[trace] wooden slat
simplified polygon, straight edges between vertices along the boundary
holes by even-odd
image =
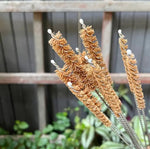
[[[34,39],[35,55],[36,71],[37,72],[44,72],[44,54],[43,41],[42,24],[42,13],[34,13],[34,21],[33,25],[34,33]],[[40,130],[44,128],[46,125],[46,112],[45,95],[45,90],[44,86],[38,86],[37,88],[37,92],[38,108],[38,112],[39,124],[39,128]]]
[[[111,52],[111,42],[112,26],[112,13],[110,12],[105,12],[103,16],[102,31],[102,50],[104,59],[107,66],[109,69],[110,50]],[[111,0],[105,0],[105,1],[109,2]]]
[[[111,2],[103,1],[1,1],[0,4],[0,12],[52,12],[73,11],[78,11],[82,12],[91,11],[104,11],[108,12],[129,11],[135,11],[135,12],[139,11],[143,12],[148,11],[150,11],[150,1],[109,1]]]
[[[62,84],[62,83],[56,75],[55,73],[0,73],[0,84],[42,84]],[[126,74],[124,73],[111,73],[112,79],[115,83],[121,84],[125,84],[129,82],[127,82]],[[140,77],[142,84],[150,84],[150,73],[140,73]]]

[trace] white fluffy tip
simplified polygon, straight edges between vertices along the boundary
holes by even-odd
[[[84,22],[83,19],[79,19],[80,24],[82,24],[83,26]]]
[[[76,51],[79,52],[79,48],[75,48]]]
[[[118,31],[119,34],[122,34],[122,30],[120,28]]]
[[[67,85],[70,87],[72,87],[72,83],[71,82],[67,82]]]
[[[88,62],[91,63],[92,63],[92,59],[88,59]]]
[[[53,60],[49,61],[53,64],[55,64],[55,61]]]
[[[132,53],[132,52],[129,48],[127,51],[127,55],[131,55]]]
[[[88,57],[87,56],[83,57],[87,60],[88,60]]]
[[[46,31],[50,34],[52,34],[52,30],[50,29],[49,29]]]

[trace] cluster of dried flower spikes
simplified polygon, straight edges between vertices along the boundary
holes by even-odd
[[[113,125],[109,118],[101,111],[101,107],[102,103],[95,97],[93,96],[92,92],[97,93],[101,99],[101,101],[105,103],[113,113],[117,119],[122,115],[121,107],[122,103],[114,90],[112,86],[112,80],[109,72],[103,59],[102,52],[96,37],[94,34],[94,29],[92,29],[92,26],[86,26],[81,18],[79,21],[81,23],[82,27],[79,33],[83,43],[85,49],[82,53],[77,47],[75,52],[67,42],[67,41],[59,31],[55,34],[48,28],[48,32],[53,37],[49,41],[49,43],[52,47],[54,51],[55,51],[65,63],[62,69],[56,64],[54,60],[51,60],[51,63],[57,67],[56,71],[55,71],[58,76],[75,96],[99,119],[105,126],[110,127]],[[136,100],[137,107],[141,110],[145,109],[145,103],[140,81],[139,79],[138,70],[135,57],[131,50],[128,49],[127,41],[121,31],[122,30],[118,30],[119,36],[120,36],[119,41],[122,57],[127,75],[128,80],[130,88],[134,95]],[[137,148],[139,147],[134,147]]]

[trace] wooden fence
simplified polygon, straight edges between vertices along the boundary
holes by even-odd
[[[0,84],[38,84],[38,93],[37,91],[38,97],[38,109],[39,125],[39,129],[42,129],[46,124],[46,115],[45,108],[46,110],[44,84],[60,84],[62,83],[57,77],[54,73],[45,73],[44,70],[43,38],[42,23],[42,16],[43,12],[104,12],[103,18],[102,29],[102,46],[104,58],[106,62],[107,66],[109,66],[111,48],[112,24],[113,18],[112,16],[113,12],[150,12],[150,1],[116,1],[106,0],[104,1],[0,1],[0,12],[33,12],[34,16],[33,24],[34,32],[34,39],[35,55],[36,69],[36,73],[0,73]],[[120,84],[127,83],[126,75],[123,73],[111,73],[114,82]],[[140,74],[143,84],[150,84],[150,73]]]

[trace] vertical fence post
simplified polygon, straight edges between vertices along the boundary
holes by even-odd
[[[111,42],[112,26],[112,12],[104,12],[103,18],[102,29],[102,50],[104,58],[105,61],[108,68],[109,68],[110,53],[111,51]],[[107,1],[111,1],[109,0],[104,0]]]
[[[37,74],[39,72],[41,72],[39,73],[44,72],[44,54],[43,41],[42,24],[42,13],[36,12],[34,14],[33,31],[34,29],[34,40],[35,54],[36,70]],[[46,125],[46,112],[45,95],[45,90],[44,86],[40,85],[38,85],[37,88],[37,92],[38,108],[38,114],[39,128],[40,130],[44,128]]]

